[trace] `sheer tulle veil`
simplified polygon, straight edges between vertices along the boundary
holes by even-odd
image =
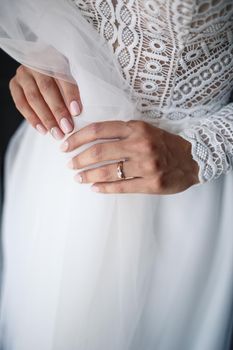
[[[108,45],[76,9],[72,1],[56,0],[42,0],[38,1],[22,0],[1,0],[0,23],[0,47],[21,63],[43,73],[62,79],[82,85],[82,78],[85,77],[85,87],[88,80],[98,86],[98,105],[101,104],[101,91],[103,91],[103,103],[117,106],[121,100],[121,107],[129,108],[132,113],[132,103],[124,92],[126,87],[124,81],[118,71],[118,66],[116,59],[107,46]],[[78,66],[78,72],[75,71]]]

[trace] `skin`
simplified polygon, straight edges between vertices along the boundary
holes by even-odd
[[[74,125],[70,110],[70,105],[72,101],[76,101],[79,105],[80,113],[82,108],[80,96],[78,87],[76,85],[41,74],[21,65],[17,70],[16,74],[10,82],[9,87],[16,107],[29,123],[35,128],[39,125],[42,134],[47,134],[45,133],[54,129],[52,128],[58,128],[58,139],[62,139],[67,132],[68,131],[62,129],[62,119],[67,119],[71,126],[69,132],[73,131]]]
[[[93,123],[70,135],[61,146],[62,152],[70,152],[81,146],[97,141],[99,141],[70,160],[68,167],[79,171],[75,178],[79,183],[91,183],[93,191],[103,193],[136,193],[159,194],[172,194],[181,192],[198,183],[198,175],[199,169],[191,154],[191,144],[180,136],[172,134],[143,121],[108,121],[104,122]],[[48,131],[57,126],[64,137],[65,132],[61,127],[61,119],[65,117],[73,124],[69,108],[71,101],[77,101],[81,109],[81,101],[78,87],[73,84],[51,78],[21,66],[17,71],[16,75],[10,82],[11,93],[16,106],[21,113],[35,129],[40,124]],[[117,164],[119,160],[124,160],[123,168],[126,179],[121,181],[117,176]],[[113,164],[101,165],[100,162],[115,161]],[[96,169],[82,170],[94,165],[98,165]]]

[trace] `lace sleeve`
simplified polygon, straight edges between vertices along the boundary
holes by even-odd
[[[214,114],[207,117],[197,125],[191,128],[186,129],[179,134],[192,144],[192,154],[193,158],[198,164],[200,169],[199,172],[199,181],[202,183],[215,179],[233,169],[233,103],[230,103]]]

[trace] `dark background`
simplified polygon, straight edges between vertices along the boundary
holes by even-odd
[[[3,162],[5,150],[11,136],[14,132],[19,124],[22,120],[22,118],[14,106],[14,104],[10,95],[9,86],[9,81],[15,74],[18,64],[2,51],[0,49],[0,122],[0,155],[1,177],[1,187],[2,189],[3,173]]]
[[[7,143],[10,137],[17,127],[22,119],[22,118],[17,111],[14,106],[14,104],[10,95],[9,88],[9,81],[15,74],[18,64],[12,59],[2,51],[0,49],[0,111],[1,125],[0,129],[1,151],[1,155],[2,157]]]
[[[3,195],[3,170],[4,154],[8,143],[11,136],[14,132],[19,124],[22,120],[22,118],[17,111],[11,98],[9,90],[9,81],[14,75],[18,66],[18,64],[14,61],[2,51],[0,49],[0,225],[1,223],[1,214]],[[3,262],[2,244],[1,235],[0,236],[0,288],[1,286],[1,281]],[[0,348],[2,348],[0,343]],[[1,287],[0,290],[1,293]]]

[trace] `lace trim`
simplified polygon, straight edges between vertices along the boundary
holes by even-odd
[[[226,173],[233,169],[233,102],[227,106],[223,108],[219,112],[205,120],[205,122],[192,128],[186,130],[180,133],[180,135],[192,144],[192,154],[193,158],[198,164],[200,168],[199,175],[199,179],[201,183],[216,179],[221,175]]]

